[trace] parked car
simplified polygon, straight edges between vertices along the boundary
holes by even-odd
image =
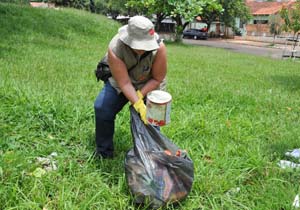
[[[196,40],[197,39],[206,39],[208,38],[208,34],[205,30],[204,32],[203,29],[195,29],[191,28],[193,29],[188,29],[183,31],[183,38],[192,38]]]

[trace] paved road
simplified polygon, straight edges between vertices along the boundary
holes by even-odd
[[[270,44],[268,43],[251,42],[239,40],[227,40],[217,39],[199,40],[187,39],[183,39],[183,43],[195,45],[208,46],[208,47],[223,48],[232,51],[236,52],[243,53],[258,55],[264,56],[276,59],[281,59],[282,57],[283,46],[282,45],[280,46],[270,47]]]

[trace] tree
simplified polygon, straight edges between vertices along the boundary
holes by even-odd
[[[218,20],[223,11],[223,9],[222,5],[218,2],[214,3],[216,4],[209,4],[204,7],[203,10],[201,17],[201,21],[207,24],[207,27],[209,31],[212,22]]]
[[[126,7],[124,7],[126,0],[89,0],[89,7],[91,12],[98,13],[106,15],[107,14],[111,14],[113,18],[115,18],[120,14],[127,14],[128,12]],[[80,0],[83,1],[87,1],[85,0]]]
[[[291,31],[292,33],[293,31],[293,39],[300,30],[300,0],[297,0],[295,4],[291,7],[289,8],[285,7],[284,6],[280,12],[280,15],[284,22],[283,26],[283,30],[287,32]]]
[[[273,45],[275,40],[276,35],[279,35],[281,32],[281,27],[282,29],[281,23],[281,19],[279,15],[272,15],[269,17],[270,29],[270,33],[273,34]]]
[[[89,8],[89,0],[48,0],[48,2],[51,2],[56,4],[56,5],[68,7],[72,7],[78,9],[84,9],[88,10]]]
[[[144,14],[150,17],[154,14],[156,15],[156,30],[159,31],[161,26],[161,22],[166,18],[169,13],[168,12],[168,2],[164,0],[163,1],[155,0],[146,0],[142,1],[136,0],[128,0],[126,5],[127,7],[135,9],[139,14]]]
[[[83,9],[91,11],[93,13],[98,13],[105,14],[109,13],[113,16],[115,17],[119,14],[124,14],[128,13],[127,9],[124,5],[126,4],[127,0],[47,0],[48,2],[52,2],[56,4],[57,5],[71,7],[79,9]]]
[[[115,16],[121,14],[128,14],[128,10],[125,6],[126,2],[128,1],[126,0],[107,0],[108,9],[110,12],[111,13],[115,15]]]
[[[136,0],[129,0],[127,4],[130,8],[131,7],[135,8],[142,13],[151,14],[157,14],[157,20],[158,24],[167,16],[171,17],[172,19],[176,21],[176,30],[175,32],[176,36],[176,40],[180,40],[182,32],[188,23],[194,20],[195,17],[202,14],[203,8],[208,5],[216,4],[216,0],[188,0],[184,1],[180,0],[142,0],[144,1]]]
[[[196,16],[202,14],[203,7],[207,4],[204,0],[200,1],[194,0],[185,1],[177,0],[170,0],[168,1],[170,6],[169,15],[170,16],[176,21],[176,29],[175,33],[176,37],[176,40],[181,40],[181,35],[186,26],[195,19]]]
[[[245,1],[243,0],[219,0],[219,2],[222,6],[224,10],[221,15],[220,17],[220,21],[223,22],[226,28],[229,27],[235,28],[235,18],[239,18],[244,22],[250,19],[250,13],[248,8],[245,4]],[[229,34],[228,33],[226,29],[225,31],[225,35]]]
[[[106,0],[93,0],[95,6],[94,7],[95,13],[101,14],[105,14],[109,13],[108,9],[108,5],[106,4],[108,4]]]
[[[95,5],[94,0],[90,0],[90,11],[93,13],[95,13]]]

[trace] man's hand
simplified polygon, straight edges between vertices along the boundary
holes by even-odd
[[[146,104],[145,106],[144,102],[142,98],[139,98],[139,100],[133,104],[133,106],[135,109],[140,115],[141,119],[144,123],[145,124],[147,124],[146,113]]]

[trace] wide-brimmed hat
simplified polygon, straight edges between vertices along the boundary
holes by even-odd
[[[158,36],[155,32],[153,23],[147,18],[142,16],[135,16],[131,18],[130,18],[127,25],[124,26],[119,29],[119,36],[120,40],[133,49],[135,49],[149,51],[159,48],[157,41]]]

